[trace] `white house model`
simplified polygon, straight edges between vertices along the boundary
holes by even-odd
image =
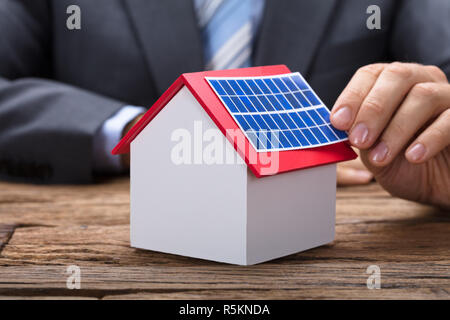
[[[285,65],[182,74],[113,150],[113,154],[131,152],[131,231],[131,243],[133,247],[241,265],[251,265],[302,251],[328,243],[334,239],[336,186],[336,162],[354,159],[355,154],[345,141],[346,134],[331,127],[329,120],[329,112],[299,73],[292,73]]]

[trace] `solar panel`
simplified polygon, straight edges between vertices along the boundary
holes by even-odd
[[[208,82],[253,146],[258,152],[291,150],[317,147],[347,140],[347,134],[343,131],[337,130],[331,125],[329,120],[330,112],[301,75],[299,72],[272,76],[252,77],[205,77]]]

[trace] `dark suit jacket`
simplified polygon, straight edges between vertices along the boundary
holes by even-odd
[[[94,135],[103,122],[122,106],[128,104],[151,106],[157,97],[182,73],[202,70],[204,64],[200,37],[192,2],[186,0],[0,0],[0,178],[39,182],[64,183],[90,182],[92,178],[92,141]],[[374,62],[398,60],[438,65],[450,76],[450,1],[446,0],[308,0],[267,0],[260,31],[256,39],[253,58],[255,65],[286,64],[293,70],[304,74],[329,108],[357,68]],[[372,3],[381,7],[382,30],[367,30],[366,25],[366,9]],[[81,30],[66,29],[67,7],[75,3],[81,7]]]

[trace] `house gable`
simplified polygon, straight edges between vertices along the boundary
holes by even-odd
[[[131,144],[131,155],[132,159],[130,172],[131,190],[130,194],[131,218],[131,245],[135,247],[225,262],[246,264],[246,209],[248,168],[244,163],[217,165],[178,165],[171,160],[171,153],[176,142],[171,141],[172,133],[179,128],[187,129],[193,131],[192,127],[195,121],[201,121],[204,130],[217,130],[216,126],[203,109],[192,96],[188,89],[183,87],[160,113],[153,119],[152,126],[147,126]],[[237,154],[225,138],[221,136],[230,152]]]

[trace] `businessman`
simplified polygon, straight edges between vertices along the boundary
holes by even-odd
[[[341,166],[337,175],[341,183],[362,183],[375,177],[383,187],[394,195],[408,199],[446,207],[450,206],[450,86],[446,76],[450,75],[450,2],[446,0],[366,0],[104,0],[0,0],[0,175],[2,179],[49,183],[88,183],[96,173],[118,173],[126,169],[127,160],[111,156],[110,151],[127,130],[172,82],[180,73],[211,69],[237,68],[255,65],[286,64],[292,70],[301,72],[329,107],[333,107],[331,121],[337,128],[349,131],[351,144],[360,150],[361,158],[365,165]],[[367,28],[367,9],[370,5],[378,5],[381,13],[381,29]],[[72,29],[67,26],[67,7],[77,5],[81,12],[80,29]]]

